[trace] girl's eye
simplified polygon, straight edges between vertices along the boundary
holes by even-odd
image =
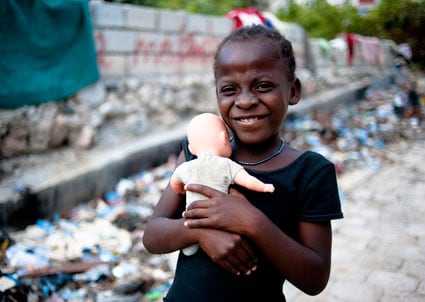
[[[234,86],[225,86],[220,89],[220,93],[226,96],[229,96],[235,93],[236,89]]]
[[[255,85],[255,89],[258,91],[263,92],[267,92],[273,89],[275,86],[274,84],[267,82],[260,82]]]

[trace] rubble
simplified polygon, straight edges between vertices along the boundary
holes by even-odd
[[[52,221],[40,220],[22,230],[7,234],[2,232],[0,244],[0,296],[3,301],[155,301],[161,298],[168,289],[172,280],[177,253],[166,255],[151,255],[145,249],[141,241],[145,224],[169,179],[175,162],[175,156],[170,156],[169,161],[148,171],[142,171],[118,182],[114,190],[78,206],[68,213],[62,213]],[[420,76],[417,80],[422,109],[422,116],[405,116],[404,111],[407,107],[407,94],[403,87],[394,86],[384,90],[369,89],[362,100],[353,104],[337,106],[328,111],[316,110],[303,117],[292,116],[285,125],[284,136],[289,145],[305,150],[309,149],[321,153],[335,163],[338,174],[346,173],[351,170],[363,167],[379,169],[382,163],[389,160],[386,156],[386,149],[400,141],[425,141],[425,126],[423,118],[423,107],[425,98],[424,77]],[[104,117],[114,114],[115,110],[103,110]],[[401,112],[397,110],[400,100],[403,106]],[[137,83],[131,82],[131,87],[138,87]]]
[[[0,158],[13,158],[24,155],[44,153],[63,146],[68,146],[78,149],[89,149],[102,142],[109,136],[130,140],[146,133],[154,128],[162,128],[171,127],[182,118],[195,112],[214,110],[215,100],[214,101],[213,81],[211,76],[187,76],[183,78],[162,77],[152,80],[141,80],[132,78],[124,79],[120,82],[109,83],[102,81],[84,89],[66,99],[42,104],[38,106],[25,106],[15,110],[0,110]]]
[[[12,158],[25,155],[44,153],[65,146],[70,146],[77,149],[90,149],[95,145],[103,143],[108,136],[119,136],[123,139],[131,140],[155,128],[164,128],[171,127],[183,118],[202,112],[216,110],[215,102],[214,81],[212,75],[191,75],[183,77],[160,77],[156,79],[148,79],[128,78],[118,81],[100,81],[91,86],[84,89],[66,99],[54,101],[35,106],[27,106],[14,110],[0,110],[0,158]],[[303,95],[308,96],[321,91],[362,79],[376,78],[388,71],[384,69],[370,68],[364,66],[359,68],[339,69],[338,73],[324,72],[315,75],[305,69],[301,69],[298,74],[303,84]]]

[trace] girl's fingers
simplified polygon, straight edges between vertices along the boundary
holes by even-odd
[[[196,207],[198,208],[191,209],[187,209],[182,213],[182,217],[186,219],[194,219],[198,220],[204,218],[208,218],[208,209],[206,208],[202,208]]]
[[[254,253],[249,245],[246,240],[243,240],[240,246],[240,247],[239,251],[237,255],[241,264],[242,269],[243,267],[243,273],[244,271],[246,275],[250,273],[256,269],[256,266],[257,260]]]
[[[235,271],[236,271],[242,274],[248,275],[252,273],[256,268],[256,262],[248,261],[246,261],[245,256],[239,253],[235,255],[236,256],[230,258],[229,261],[233,267]]]
[[[189,228],[196,228],[209,227],[209,225],[207,219],[194,219],[192,220],[186,220],[184,223],[185,226]],[[184,218],[186,218],[185,216]]]
[[[226,259],[232,266],[232,272],[236,271],[241,274],[248,275],[255,271],[256,267],[256,259],[253,254],[251,248],[247,247],[250,246],[246,240],[241,238],[243,240],[239,240],[236,246],[234,247],[233,252],[229,253]]]
[[[226,270],[227,270],[232,273],[236,275],[240,275],[241,273],[241,272],[237,267],[233,265],[231,261],[226,261],[221,264]]]

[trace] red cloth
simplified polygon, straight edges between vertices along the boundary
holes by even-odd
[[[353,63],[354,55],[354,45],[355,41],[353,35],[348,33],[346,33],[346,38],[348,49],[348,64],[350,67]]]
[[[226,17],[232,19],[234,22],[234,29],[237,29],[243,26],[249,26],[253,24],[261,24],[266,25],[267,21],[265,17],[258,11],[254,8],[252,7],[248,7],[250,8],[242,8],[236,9],[229,11],[226,15]]]

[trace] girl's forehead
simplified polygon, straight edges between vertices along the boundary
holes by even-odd
[[[261,65],[268,64],[276,65],[282,62],[279,51],[276,46],[263,40],[254,40],[256,41],[232,42],[227,44],[223,46],[219,53],[218,58],[218,68],[221,68],[227,65],[242,65],[247,64],[252,65],[257,63]]]

